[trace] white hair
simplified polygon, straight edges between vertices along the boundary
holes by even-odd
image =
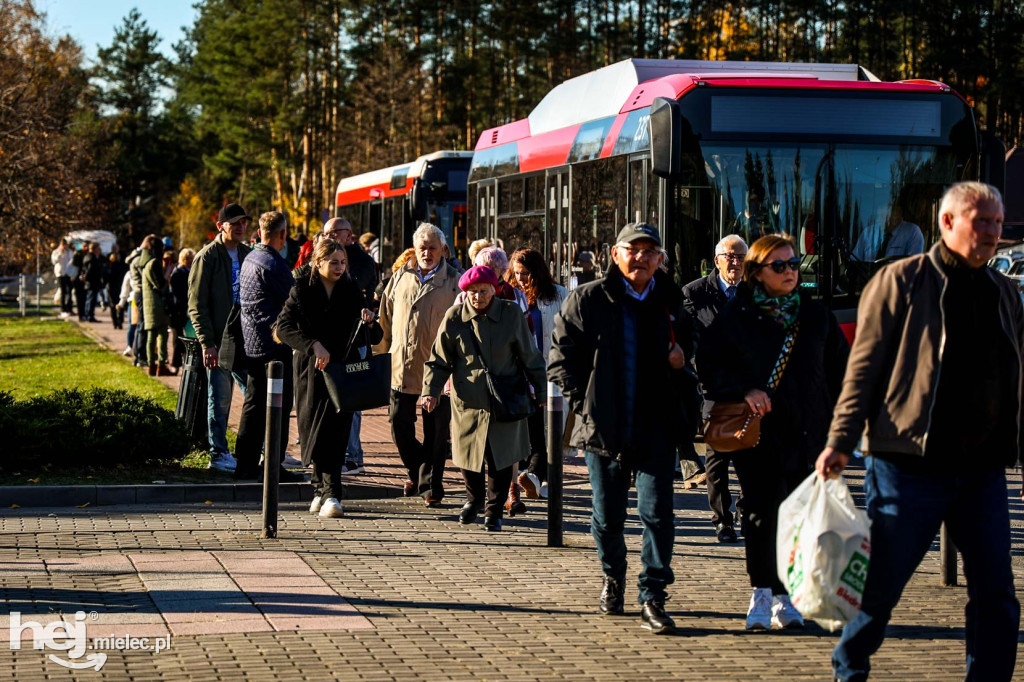
[[[412,239],[413,246],[435,239],[439,241],[442,248],[447,246],[444,234],[438,226],[422,221],[413,234]]]
[[[178,256],[178,260],[179,264],[184,264],[188,259],[193,258],[195,254],[194,250],[188,248],[184,248],[180,250]]]
[[[938,221],[941,229],[943,216],[961,214],[982,201],[991,201],[1003,206],[1002,198],[997,188],[982,182],[969,181],[954,184],[946,191],[941,200]]]
[[[497,274],[499,279],[507,272],[509,265],[508,257],[502,249],[494,246],[482,248],[473,260],[474,265],[486,266],[491,268]]]
[[[716,245],[714,252],[715,256],[725,254],[729,246],[735,244],[742,244],[745,249],[749,247],[742,238],[736,234],[725,235]]]

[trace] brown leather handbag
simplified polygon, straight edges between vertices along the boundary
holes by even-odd
[[[745,401],[721,402],[713,404],[705,426],[704,439],[705,444],[718,452],[731,452],[752,448],[758,444],[760,436],[760,416],[751,410]]]

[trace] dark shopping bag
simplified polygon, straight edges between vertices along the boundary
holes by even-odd
[[[391,383],[391,353],[373,355],[368,331],[360,320],[343,358],[348,358],[355,340],[361,328],[365,329],[365,343],[367,350],[367,358],[360,360],[338,362],[330,361],[323,371],[323,377],[331,402],[337,412],[357,412],[385,406],[390,403]]]

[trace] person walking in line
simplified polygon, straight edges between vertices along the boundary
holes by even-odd
[[[68,318],[73,312],[72,294],[73,290],[72,279],[72,262],[74,255],[74,250],[64,238],[51,253],[51,260],[54,270],[54,274],[58,281],[60,293],[61,318]]]
[[[697,348],[699,352],[700,335],[713,323],[719,312],[734,295],[743,277],[743,262],[749,248],[739,235],[727,235],[715,246],[714,259],[715,271],[688,284],[682,289],[684,306],[694,323]],[[729,467],[731,458],[729,453],[719,453],[706,445],[705,467],[708,501],[718,542],[733,543],[738,541],[733,521],[732,500],[729,488]]]
[[[681,294],[668,275],[659,271],[661,239],[656,227],[641,222],[623,226],[611,251],[612,264],[603,278],[574,289],[556,316],[548,367],[548,379],[559,386],[576,418],[569,445],[584,449],[592,491],[592,531],[605,578],[598,606],[602,615],[623,615],[627,558],[624,530],[631,479],[635,473],[638,514],[643,527],[638,601],[641,605],[641,626],[657,634],[673,633],[676,625],[665,609],[668,587],[674,580],[671,561],[674,538],[673,490],[675,421],[681,407],[681,393],[670,379],[672,369],[681,369],[686,361],[683,351],[674,340],[677,334],[671,312],[681,306]]]
[[[870,658],[882,645],[891,613],[943,522],[962,557],[968,600],[965,609],[966,681],[1003,682],[1014,678],[1021,610],[1015,593],[1005,467],[1020,463],[1022,415],[1022,341],[1024,337],[1024,307],[1012,281],[985,266],[998,247],[1003,221],[1003,201],[997,189],[980,182],[962,182],[950,187],[941,200],[938,217],[941,240],[926,253],[905,258],[881,268],[863,290],[858,309],[857,332],[826,445],[815,462],[822,479],[842,472],[862,437],[866,457],[866,503],[871,522],[871,555],[860,611],[845,627],[831,657],[835,678],[843,682],[867,680],[871,668]]]
[[[121,259],[117,252],[110,252],[108,259],[105,281],[113,329],[122,329],[124,320],[124,310],[118,303],[123,285],[124,278],[129,268]]]
[[[392,395],[389,413],[393,438],[408,475],[404,488],[405,496],[420,495],[428,507],[438,507],[444,497],[443,474],[448,453],[449,427],[451,412],[449,397],[441,396],[435,409],[428,413],[418,405],[423,379],[423,366],[429,356],[440,325],[458,293],[458,274],[443,258],[445,239],[443,232],[435,225],[422,222],[413,235],[414,261],[395,272],[384,291],[380,307],[380,325],[383,331],[382,352],[390,352],[392,357]],[[415,426],[418,412],[423,421],[423,442],[416,439]]]
[[[178,255],[178,264],[171,273],[169,280],[171,295],[171,306],[170,321],[173,337],[172,341],[173,351],[171,363],[177,373],[183,365],[185,348],[181,339],[185,333],[185,329],[188,318],[188,279],[195,252],[189,248],[182,248]]]
[[[232,473],[237,464],[229,451],[226,435],[233,381],[244,394],[246,384],[245,373],[227,369],[220,362],[219,352],[229,315],[240,299],[240,276],[241,266],[251,249],[244,243],[251,218],[239,204],[234,203],[225,205],[219,212],[217,224],[219,235],[199,251],[194,260],[189,274],[188,313],[203,351],[203,359],[208,375],[208,434],[210,454],[210,468]]]
[[[486,376],[512,376],[524,372],[537,402],[543,406],[546,401],[545,365],[532,340],[530,330],[519,306],[515,302],[498,299],[494,292],[500,280],[490,267],[478,265],[467,270],[459,279],[459,286],[466,295],[465,301],[446,312],[425,368],[420,406],[430,414],[437,407],[446,382],[452,377],[453,463],[462,469],[468,498],[459,516],[460,524],[469,525],[477,518],[480,507],[484,507],[486,531],[497,531],[501,529],[504,502],[513,476],[513,466],[528,449],[528,429],[525,420],[502,422],[495,420],[491,412],[491,397]],[[484,465],[487,469],[485,493]]]
[[[167,346],[169,322],[168,303],[170,292],[168,284],[164,276],[164,267],[162,257],[163,243],[159,240],[152,240],[149,252],[151,256],[142,267],[143,306],[144,310],[143,317],[147,340],[147,356],[149,363],[149,376],[167,376],[171,375],[167,365]]]
[[[369,327],[371,343],[379,343],[383,331],[374,321],[374,312],[365,307],[365,300],[359,286],[347,271],[347,254],[343,244],[325,237],[315,246],[310,275],[296,281],[277,321],[277,334],[282,341],[299,353],[302,362],[307,365],[306,371],[298,374],[300,381],[295,387],[298,398],[298,428],[300,436],[302,464],[313,467],[312,483],[315,494],[309,511],[323,517],[339,517],[343,515],[341,470],[344,459],[344,443],[351,429],[352,412],[336,412],[329,396],[323,376],[327,363],[352,361],[360,358],[359,348],[353,347],[349,356],[345,358],[345,351],[360,322]]]
[[[799,294],[799,261],[791,237],[775,234],[760,238],[751,246],[744,262],[743,281],[701,337],[696,352],[697,371],[707,398],[719,402],[745,402],[760,418],[760,440],[753,448],[733,452],[733,462],[742,492],[740,504],[745,540],[746,567],[752,590],[746,621],[747,630],[803,627],[803,621],[778,576],[776,565],[776,540],[779,504],[812,472],[814,459],[824,443],[829,417],[838,394],[848,352],[847,342],[832,314],[821,304]]]
[[[104,287],[106,276],[106,259],[103,255],[101,246],[97,243],[92,243],[83,258],[83,271],[81,276],[85,283],[86,291],[86,299],[85,320],[91,322],[99,322],[94,313],[100,302],[101,293]]]

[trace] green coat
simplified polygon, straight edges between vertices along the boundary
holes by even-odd
[[[162,261],[152,257],[149,251],[144,251],[140,260],[149,254],[149,260],[144,262],[141,268],[142,272],[142,285],[144,317],[143,322],[145,331],[160,330],[166,330],[169,325],[169,316],[167,310],[167,300],[169,289],[164,273]]]
[[[536,348],[523,312],[516,303],[495,298],[485,314],[478,314],[467,301],[448,310],[440,327],[429,358],[425,365],[422,395],[439,396],[448,378],[452,377],[452,439],[453,461],[456,466],[474,472],[483,471],[485,446],[489,444],[498,470],[508,467],[531,454],[527,420],[503,423],[490,420],[490,398],[484,370],[470,335],[475,333],[487,367],[496,375],[512,375],[519,370],[515,357],[520,358],[538,402],[546,402],[545,362]]]
[[[219,347],[233,302],[232,261],[224,242],[223,234],[219,234],[216,238],[201,249],[195,257],[189,275],[188,313],[197,336],[204,349]],[[251,249],[246,244],[239,244],[237,253],[240,266]]]

